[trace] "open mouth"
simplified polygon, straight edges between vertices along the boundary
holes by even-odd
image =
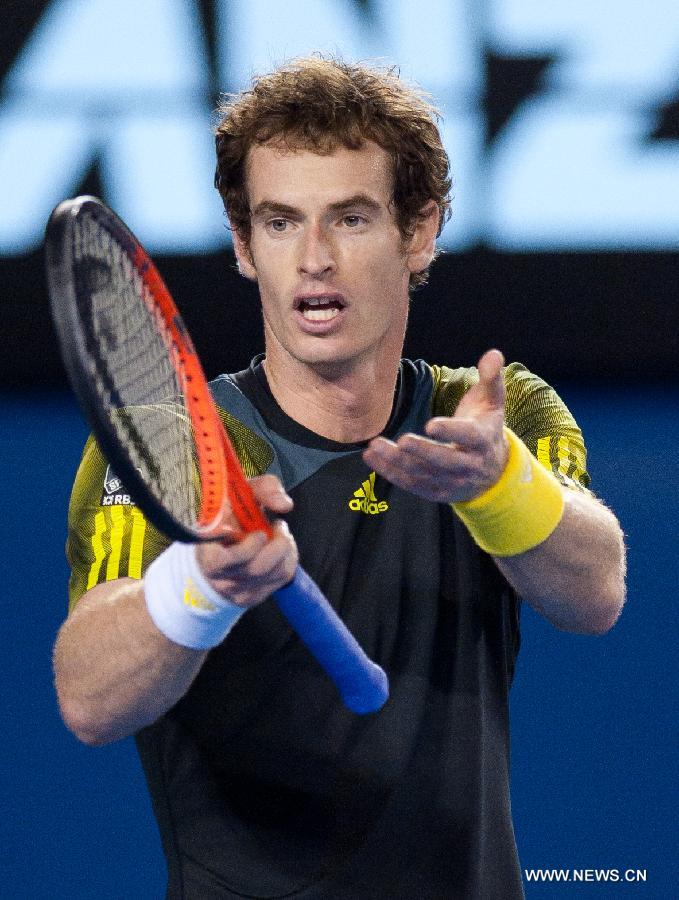
[[[335,295],[321,295],[312,297],[302,297],[297,300],[296,307],[301,314],[307,321],[314,322],[323,322],[328,321],[336,317],[345,304]]]

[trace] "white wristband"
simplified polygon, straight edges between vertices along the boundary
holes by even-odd
[[[221,643],[245,610],[227,600],[210,585],[200,569],[195,557],[195,545],[174,542],[152,562],[144,576],[144,590],[147,609],[155,625],[164,635],[177,644],[193,649],[209,649]]]

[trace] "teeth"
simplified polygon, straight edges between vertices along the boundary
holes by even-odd
[[[301,311],[305,319],[312,321],[326,321],[332,319],[338,314],[339,310],[334,307],[329,308],[317,309],[305,309]]]
[[[305,299],[305,303],[310,306],[315,306],[332,302],[332,298],[328,297],[315,297]]]

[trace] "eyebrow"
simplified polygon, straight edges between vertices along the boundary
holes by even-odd
[[[264,199],[253,209],[251,215],[253,219],[259,219],[267,215],[278,214],[293,217],[300,217],[301,211],[297,208],[278,201]],[[360,193],[340,201],[330,204],[327,209],[332,213],[337,214],[349,208],[361,207],[373,212],[379,211],[381,207],[380,203],[368,195]]]

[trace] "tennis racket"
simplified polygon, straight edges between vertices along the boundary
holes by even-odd
[[[64,362],[71,384],[105,457],[147,518],[170,539],[185,542],[214,540],[226,534],[225,499],[242,535],[261,529],[271,538],[272,529],[257,503],[221,421],[191,339],[171,297],[151,259],[124,223],[98,199],[88,196],[64,201],[53,210],[46,231],[46,266],[51,308]],[[282,612],[334,682],[346,706],[359,714],[378,710],[388,698],[388,684],[384,670],[369,660],[309,575],[299,566],[293,581],[273,594]]]

